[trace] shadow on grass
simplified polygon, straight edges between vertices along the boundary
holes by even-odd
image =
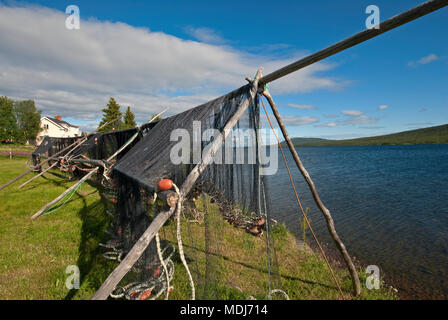
[[[79,254],[77,262],[80,272],[80,287],[84,290],[90,291],[91,290],[95,291],[99,288],[116,265],[112,262],[107,260],[102,257],[102,248],[98,244],[105,241],[110,237],[103,231],[110,225],[111,219],[105,213],[107,206],[107,202],[103,197],[88,205],[86,199],[80,195],[84,204],[78,214],[82,221],[81,234],[81,238],[79,246]],[[69,300],[73,299],[81,291],[73,289],[68,292],[64,299]],[[88,181],[86,183],[102,192],[102,187],[95,183]],[[87,285],[83,287],[84,282],[87,282]]]
[[[225,260],[226,261],[236,264],[238,264],[246,268],[250,269],[255,270],[261,273],[268,274],[268,270],[267,269],[252,265],[244,262],[232,260],[232,259],[224,255],[219,254],[212,252],[207,252],[207,254],[213,255],[221,258]],[[305,284],[320,286],[328,289],[332,289],[337,290],[337,287],[330,286],[326,284],[321,283],[300,278],[287,275],[283,274],[281,274],[281,278],[289,280],[292,280],[301,282]],[[191,249],[205,253],[205,251],[195,247],[187,245],[188,244],[183,244],[184,247],[190,247]]]
[[[51,179],[50,177],[41,176],[42,178],[46,180],[46,182],[44,182],[22,189],[25,191],[31,190],[37,187],[41,187],[44,185],[48,184],[55,185],[59,187],[63,187],[68,189],[70,187],[66,184],[72,181],[68,180],[64,181],[59,181],[55,179]],[[72,198],[66,202],[64,202],[64,206],[76,201],[80,200],[78,199],[83,199],[83,203],[85,207],[86,203],[84,197],[87,197],[93,194],[98,192],[98,190],[95,190],[91,192],[87,193],[78,190],[75,194],[78,196]],[[50,172],[50,173],[59,178],[66,178],[66,177],[60,174],[58,174],[54,172]],[[96,185],[89,182],[84,182],[97,189],[97,185]],[[60,205],[59,203],[58,206]]]
[[[31,184],[33,185],[28,185],[21,190],[26,191],[34,189],[39,187],[39,188],[45,185],[50,184],[58,186],[67,187],[67,183],[74,182],[70,178],[65,175],[52,171],[48,171],[47,173],[39,177],[40,178],[38,179],[43,178],[45,181],[37,183]],[[52,179],[50,175],[49,174],[61,179],[64,179],[64,181],[59,181],[55,179]]]

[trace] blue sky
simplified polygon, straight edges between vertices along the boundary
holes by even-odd
[[[109,96],[113,95],[124,107],[130,104],[140,122],[161,109],[157,99],[167,106],[173,105],[171,113],[180,112],[244,84],[244,75],[253,76],[259,63],[265,67],[265,74],[295,59],[319,50],[364,29],[367,16],[364,9],[373,3],[380,8],[380,19],[384,20],[421,3],[413,0],[339,1],[193,1],[110,1],[0,1],[0,14],[4,13],[3,26],[0,18],[0,35],[6,40],[0,49],[0,66],[7,67],[5,74],[0,72],[0,95],[35,99],[44,114],[60,113],[67,120],[84,125],[86,129],[94,127]],[[301,74],[286,77],[271,86],[270,90],[286,120],[291,135],[340,139],[376,135],[448,123],[448,8],[444,8],[332,57]],[[81,30],[62,30],[65,7],[71,4],[78,5],[81,13]],[[31,39],[33,44],[25,55],[22,44],[18,39]],[[76,77],[89,79],[95,84],[88,87],[76,82]],[[5,19],[16,14],[15,18],[6,24]],[[60,19],[61,30],[54,29]],[[129,59],[138,62],[138,66],[131,65]],[[83,45],[69,46],[77,41]],[[112,82],[111,77],[123,79]]]

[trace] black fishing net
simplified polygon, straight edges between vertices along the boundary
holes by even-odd
[[[171,179],[180,188],[191,171],[201,160],[204,151],[222,130],[244,100],[250,99],[249,107],[226,139],[221,149],[215,154],[213,163],[207,166],[181,205],[181,237],[186,260],[195,285],[197,299],[220,299],[256,297],[267,298],[270,288],[280,288],[273,238],[267,237],[271,221],[264,194],[266,190],[265,181],[261,175],[259,124],[259,102],[250,98],[250,86],[247,85],[226,95],[177,115],[161,120],[152,128],[151,133],[144,137],[118,161],[113,170],[113,182],[110,187],[111,205],[109,212],[113,217],[110,241],[101,245],[105,247],[104,258],[120,261],[126,255],[164,205],[157,196],[157,183],[163,179]],[[190,299],[191,295],[188,274],[181,261],[178,248],[177,221],[173,216],[160,231],[159,249],[156,240],[152,241],[130,272],[126,275],[111,296],[115,298],[148,299],[160,297],[169,287],[173,299]],[[256,289],[248,284],[257,282]],[[253,257],[243,257],[250,251]]]
[[[45,136],[40,145],[33,151],[32,156],[33,165],[38,166],[42,159],[48,158],[54,155],[60,151],[68,147],[81,138],[79,137],[74,137],[62,138]],[[64,152],[60,154],[63,156]],[[67,150],[65,153],[69,151]]]
[[[125,149],[120,152],[107,164],[112,165],[124,155],[143,137],[155,126],[157,122],[143,124],[141,127],[118,131],[114,131],[103,133],[96,133],[88,137],[64,138],[55,138],[46,136],[38,148],[32,154],[33,165],[38,166],[42,159],[51,157],[57,153],[59,153],[55,159],[49,161],[49,165],[58,162],[58,168],[62,171],[69,172],[73,177],[78,178],[82,177],[86,173],[100,165],[100,169],[97,176],[101,176],[103,173],[102,161],[103,162],[113,155],[135,135],[138,136]],[[62,152],[61,151],[72,145],[75,141],[80,141],[79,145],[75,145]]]

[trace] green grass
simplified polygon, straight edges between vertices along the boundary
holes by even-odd
[[[102,258],[103,249],[97,245],[109,238],[104,232],[112,219],[105,213],[106,205],[95,186],[85,183],[64,207],[48,215],[31,221],[30,216],[74,183],[59,172],[53,172],[37,179],[20,191],[16,187],[24,182],[24,178],[0,192],[0,299],[90,299],[118,263]],[[222,219],[216,206],[206,202],[207,212],[205,224],[182,223],[182,234],[186,256],[196,281],[198,297],[226,299],[246,299],[252,296],[258,299],[267,299],[268,279],[265,235],[261,237],[253,237],[242,229],[232,227]],[[304,250],[284,225],[279,225],[270,232],[277,246],[276,253],[281,275],[281,288],[287,292],[291,299],[338,299],[339,295],[325,263],[312,252]],[[174,289],[169,299],[188,299],[191,294],[185,271],[177,254],[175,259]],[[0,156],[0,186],[25,170],[26,158],[10,160]],[[65,286],[67,275],[65,271],[68,265],[78,265],[81,272],[81,286],[79,290],[68,290]],[[367,290],[364,285],[366,276],[360,271],[363,287],[361,299],[395,299],[393,292],[387,289]],[[346,298],[351,298],[352,287],[350,278],[346,270],[335,266],[335,273],[341,284]],[[175,230],[175,221],[170,220],[160,233],[163,239],[176,243]],[[206,236],[214,240],[207,248]],[[207,272],[212,281],[204,281]],[[213,262],[207,266],[206,261]]]
[[[207,213],[211,228],[207,237],[204,225],[193,223],[182,225],[182,239],[186,256],[194,278],[197,282],[197,295],[201,298],[210,298],[219,299],[240,298],[247,299],[251,297],[258,299],[267,299],[268,287],[268,266],[266,240],[266,233],[261,237],[255,237],[249,234],[242,229],[233,227],[221,218],[218,208],[212,204],[208,204]],[[280,283],[274,280],[273,288],[283,289],[291,299],[340,299],[340,294],[325,262],[313,252],[305,249],[288,230],[284,224],[279,224],[271,230],[271,235],[274,240],[278,265],[278,273],[273,272],[273,277],[280,273]],[[190,291],[185,270],[181,263],[179,258],[175,258],[175,289],[170,297],[174,299],[186,299],[190,297]],[[362,295],[356,299],[398,299],[391,289],[369,290],[365,287],[366,277],[360,267],[359,271],[362,285]],[[354,299],[352,295],[352,282],[347,270],[339,266],[332,266],[344,293],[345,299]],[[166,239],[176,244],[175,229],[176,225],[174,221],[165,226],[161,234],[165,235]],[[211,275],[207,276],[205,267],[207,259],[207,254],[211,265],[217,269]],[[200,295],[206,285],[217,287],[204,296]],[[206,249],[206,237],[210,239],[213,247]],[[272,261],[272,270],[275,271],[275,263]]]
[[[0,192],[0,299],[89,299],[113,269],[114,264],[104,260],[98,248],[98,242],[106,239],[103,231],[109,222],[104,212],[105,204],[101,201],[97,189],[85,183],[64,207],[49,215],[31,221],[30,216],[73,184],[64,176],[48,173],[32,182],[19,191],[16,187],[33,176],[29,175]],[[25,170],[26,158],[11,160],[5,157],[0,157],[0,185],[10,180]],[[69,265],[76,265],[80,268],[82,285],[79,290],[68,291],[64,283],[69,275],[64,272]]]
[[[292,140],[294,145],[299,146],[352,146],[375,145],[396,145],[419,144],[448,144],[448,124],[443,125],[401,132],[385,135],[370,137],[353,139],[337,140],[331,140],[312,138],[293,138]]]

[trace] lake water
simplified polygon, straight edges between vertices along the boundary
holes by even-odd
[[[337,231],[347,248],[350,254],[365,265],[377,265],[383,273],[406,297],[448,299],[448,145],[414,145],[403,146],[297,147],[297,151],[314,182],[325,206],[331,211]],[[299,233],[299,219],[301,215],[283,163],[279,155],[279,170],[276,175],[268,177],[269,195],[272,205],[273,216],[285,222],[292,231]],[[310,207],[311,224],[321,242],[327,245],[329,249],[335,248],[326,228],[325,220],[315,205],[306,183],[300,174],[286,147],[286,154],[303,207]],[[313,243],[312,237],[308,234],[307,243]]]

